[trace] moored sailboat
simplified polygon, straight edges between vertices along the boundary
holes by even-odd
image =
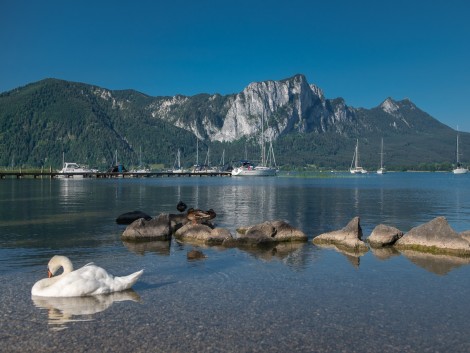
[[[377,174],[385,174],[386,172],[386,170],[384,166],[383,165],[383,153],[384,155],[383,148],[383,137],[381,140],[381,150],[380,154],[381,156],[380,167],[377,171]]]
[[[456,151],[456,168],[452,170],[454,174],[464,174],[468,173],[468,168],[464,168],[461,164],[460,162],[459,143],[459,135],[457,131]]]
[[[139,151],[139,166],[136,168],[131,170],[131,173],[141,174],[145,174],[150,173],[150,169],[143,166],[142,159],[142,150],[140,146]]]
[[[184,173],[184,169],[181,166],[181,154],[180,149],[178,149],[177,154],[176,160],[175,161],[174,166],[172,170],[172,173]]]
[[[353,174],[366,174],[367,172],[367,170],[366,170],[360,166],[359,159],[359,149],[358,138],[357,141],[353,158],[350,169],[350,173]],[[354,168],[353,166],[354,164]]]
[[[262,128],[261,137],[261,162],[259,165],[255,165],[249,161],[245,157],[245,160],[241,160],[239,165],[231,171],[232,176],[277,176],[277,169],[275,165],[275,160],[273,147],[271,140],[267,157],[266,154],[266,148],[264,140],[264,121],[263,118],[261,124]]]

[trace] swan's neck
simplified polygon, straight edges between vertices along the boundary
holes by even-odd
[[[56,277],[58,277],[64,275],[73,271],[73,267],[72,263],[67,257],[63,256],[54,256],[50,261],[48,266],[50,271],[53,275],[62,267],[63,271],[62,275]]]

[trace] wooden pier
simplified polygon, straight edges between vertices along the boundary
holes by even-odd
[[[214,177],[231,176],[231,172],[199,172],[195,173],[189,172],[176,173],[168,172],[107,172],[81,173],[64,173],[47,171],[23,171],[0,171],[0,179],[4,179],[8,177],[20,179],[28,177],[31,178],[51,178],[49,179],[58,178],[138,178],[161,177]]]

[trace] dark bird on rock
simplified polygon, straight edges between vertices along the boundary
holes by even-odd
[[[179,212],[184,212],[186,210],[187,206],[184,202],[180,201],[179,202],[176,207]]]
[[[216,212],[212,209],[211,209],[207,211],[202,211],[204,210],[190,208],[187,212],[187,219],[193,223],[194,224],[212,219],[216,217]]]

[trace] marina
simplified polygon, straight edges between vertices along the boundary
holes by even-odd
[[[201,177],[205,176],[209,177],[224,176],[231,176],[230,172],[217,171],[209,172],[183,172],[175,173],[171,171],[160,172],[142,171],[118,172],[73,172],[43,171],[20,171],[0,171],[0,179],[4,179],[8,177],[20,179],[28,177],[36,179],[37,178],[71,178],[75,177],[86,178],[138,178],[161,177],[186,177],[197,176]]]

